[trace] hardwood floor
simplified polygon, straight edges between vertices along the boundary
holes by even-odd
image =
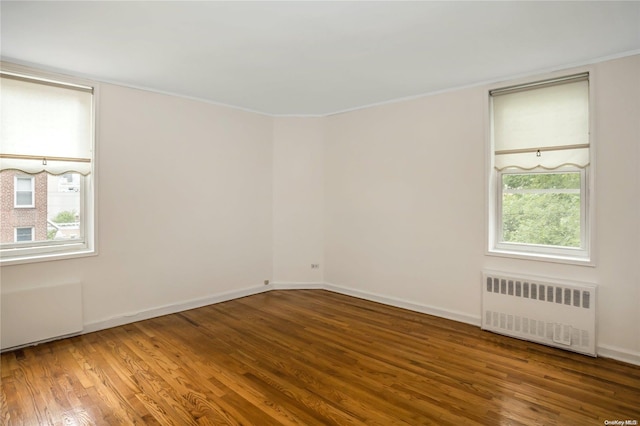
[[[2,354],[2,377],[1,416],[4,425],[127,425],[138,424],[187,425],[364,424],[368,425],[475,424],[605,425],[605,420],[640,420],[640,367],[600,358],[592,358],[484,332],[480,328],[320,290],[274,291],[59,341]]]

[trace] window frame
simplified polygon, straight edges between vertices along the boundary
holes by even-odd
[[[77,258],[97,255],[97,243],[98,239],[97,230],[97,169],[97,144],[99,121],[99,113],[98,109],[100,88],[97,82],[72,76],[50,72],[7,62],[0,62],[1,71],[22,75],[28,78],[56,83],[69,86],[84,86],[93,88],[92,105],[92,115],[90,148],[92,153],[91,164],[91,173],[87,176],[81,176],[80,203],[80,213],[82,217],[81,230],[83,237],[82,241],[45,241],[2,243],[0,247],[0,266]],[[34,187],[33,198],[35,204],[35,189]],[[35,184],[35,176],[31,176],[33,180]]]
[[[595,197],[596,165],[596,141],[594,135],[596,134],[595,109],[596,101],[594,88],[597,84],[597,77],[592,65],[582,67],[492,84],[488,86],[484,106],[486,153],[485,169],[487,178],[485,188],[486,212],[486,255],[490,256],[574,265],[596,267],[596,254],[594,250],[596,238]],[[495,170],[494,163],[493,118],[490,91],[507,87],[525,86],[542,81],[562,78],[579,73],[588,73],[589,89],[589,165],[583,169],[566,167],[550,171],[575,171],[582,170],[584,175],[581,179],[581,235],[582,248],[578,249],[530,244],[501,242],[502,223],[501,212],[498,207],[501,202],[501,173],[517,173],[528,174],[534,172],[549,172],[549,170]]]
[[[28,175],[20,174],[14,176],[14,209],[22,209],[35,208],[35,177]],[[31,203],[27,204],[18,204],[18,192],[31,192]],[[30,190],[28,191],[18,189],[18,179],[30,179]]]

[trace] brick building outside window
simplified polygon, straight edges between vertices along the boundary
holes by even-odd
[[[12,243],[16,241],[17,235],[24,235],[23,231],[17,229],[33,228],[32,237],[34,241],[42,241],[47,240],[48,227],[47,222],[48,203],[47,186],[47,173],[41,173],[34,175],[29,175],[11,170],[5,170],[0,173],[0,222],[4,223],[1,228],[0,243]],[[29,194],[24,186],[28,181],[28,177],[33,179],[32,207],[27,201]],[[19,183],[16,189],[16,182]]]

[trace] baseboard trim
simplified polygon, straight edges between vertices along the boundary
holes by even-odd
[[[121,315],[107,319],[84,324],[82,334],[88,333],[119,326],[139,321],[184,311],[248,296],[268,291],[270,290],[269,286],[256,286],[207,296],[202,298],[194,299],[174,304],[167,305],[133,313]]]
[[[326,284],[322,282],[286,282],[271,282],[272,288],[270,289],[277,290],[298,290],[325,289]]]
[[[597,348],[597,354],[599,357],[608,358],[623,362],[640,366],[640,353],[631,351],[624,349],[612,346],[606,345],[598,345]]]
[[[477,317],[456,311],[438,308],[432,306],[414,303],[403,299],[395,298],[332,284],[325,282],[325,289],[331,291],[342,294],[384,304],[417,312],[465,323],[476,326],[481,326],[481,317]]]

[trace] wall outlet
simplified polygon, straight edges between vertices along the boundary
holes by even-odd
[[[320,268],[320,264],[311,264],[311,269],[318,269]]]
[[[269,285],[270,281],[268,280],[264,280],[264,285]]]

